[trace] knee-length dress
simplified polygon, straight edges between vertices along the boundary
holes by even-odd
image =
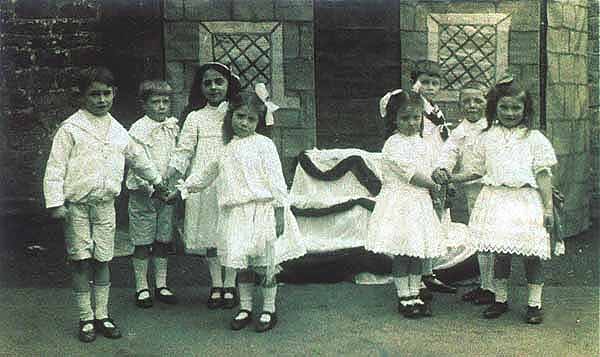
[[[443,233],[438,216],[436,215],[428,189],[409,184],[416,171],[431,175],[433,168],[433,154],[429,145],[418,135],[408,137],[401,134],[395,134],[386,141],[382,150],[383,161],[382,188],[380,193],[377,197],[375,207],[369,221],[367,238],[365,248],[376,253],[383,253],[389,255],[403,255],[422,258],[431,258],[441,256],[445,247],[443,243]]]
[[[222,125],[228,106],[228,102],[223,102],[217,108],[208,104],[203,108],[190,113],[184,123],[180,134],[177,146],[172,153],[169,166],[173,167],[182,175],[190,175],[194,173],[203,171],[207,166],[219,156],[224,146],[222,135]],[[185,201],[184,234],[183,240],[186,253],[194,254],[204,254],[207,248],[214,248],[218,246],[220,241],[217,230],[219,222],[219,207],[217,203],[216,191],[214,187],[210,187],[205,190],[192,195]]]
[[[307,252],[294,216],[291,212],[287,188],[283,175],[281,164],[274,144],[270,139],[259,134],[254,134],[244,138],[235,137],[224,148],[221,156],[210,164],[204,171],[192,174],[180,188],[184,197],[190,192],[203,190],[214,182],[221,214],[218,229],[221,240],[218,246],[220,262],[224,266],[239,269],[251,267],[264,267],[271,268],[284,261],[302,256]],[[285,224],[283,236],[277,237],[274,207],[283,207]]]
[[[477,173],[482,176],[483,187],[475,203],[469,222],[469,228],[479,250],[500,253],[539,257],[543,259],[550,259],[550,237],[543,224],[543,204],[535,176],[540,172],[546,170],[551,174],[551,166],[557,163],[554,150],[550,142],[541,132],[521,127],[510,129],[497,125],[480,135],[476,154],[470,165],[465,171]]]

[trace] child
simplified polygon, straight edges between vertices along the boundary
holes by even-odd
[[[433,168],[433,155],[430,145],[419,135],[422,118],[422,100],[416,93],[397,90],[386,94],[380,102],[381,114],[387,122],[395,122],[396,129],[394,134],[387,139],[382,150],[384,165],[382,181],[383,185],[368,225],[368,238],[364,248],[377,253],[382,253],[393,256],[393,274],[399,303],[398,311],[407,317],[411,318],[429,315],[423,300],[418,296],[421,283],[422,259],[440,256],[442,252],[442,232],[440,222],[434,210],[429,190],[439,192],[441,187],[430,179]]]
[[[411,72],[412,89],[421,95],[423,103],[422,137],[429,143],[432,148],[435,160],[440,152],[444,142],[449,137],[449,129],[444,115],[440,109],[433,101],[435,97],[441,89],[441,68],[438,63],[430,60],[418,60]],[[423,259],[423,281],[427,289],[422,290],[422,296],[428,302],[433,298],[430,290],[445,293],[456,293],[456,288],[448,285],[438,279],[433,272],[433,263],[431,259]]]
[[[167,276],[167,255],[172,238],[173,216],[173,207],[165,204],[158,199],[152,197],[153,191],[152,185],[130,171],[127,177],[126,185],[130,191],[128,208],[129,216],[129,233],[135,249],[132,258],[136,289],[135,300],[136,305],[143,308],[152,307],[153,301],[148,286],[147,278],[149,257],[152,253],[155,275],[155,295],[158,300],[168,304],[176,304],[176,297],[166,284]],[[147,158],[161,174],[165,174],[169,160],[169,154],[174,149],[179,129],[176,118],[168,116],[170,109],[170,97],[172,93],[172,89],[166,81],[142,81],[139,88],[139,95],[145,115],[133,124],[129,132],[130,137],[142,147]]]
[[[50,209],[52,217],[65,220],[65,237],[68,256],[73,266],[73,286],[76,303],[79,310],[79,339],[84,342],[94,341],[96,329],[108,338],[121,338],[121,332],[108,314],[108,305],[110,282],[108,263],[113,259],[115,232],[115,213],[114,198],[120,194],[126,158],[136,173],[153,185],[160,195],[167,195],[166,187],[161,182],[160,173],[144,157],[141,150],[130,138],[126,130],[109,114],[114,98],[114,77],[108,69],[101,67],[92,67],[82,71],[78,85],[81,95],[80,109],[61,124],[54,138],[44,177],[44,191],[46,207]],[[92,282],[95,306],[92,310],[89,282]]]
[[[474,157],[464,174],[457,174],[451,178],[451,182],[463,182],[482,176],[483,187],[476,201],[470,219],[469,226],[478,244],[478,250],[496,253],[494,275],[495,303],[482,312],[485,318],[497,318],[508,310],[507,294],[512,256],[523,256],[529,291],[528,305],[525,321],[536,325],[542,322],[541,295],[544,280],[541,259],[550,259],[550,240],[548,231],[553,229],[553,209],[551,179],[551,167],[558,162],[551,144],[541,132],[531,129],[533,117],[533,104],[530,94],[513,82],[496,84],[489,94],[486,112],[489,127],[479,137]]]
[[[194,77],[186,109],[187,116],[180,134],[176,148],[172,153],[167,175],[174,182],[179,178],[205,170],[208,164],[218,157],[224,145],[221,130],[229,101],[240,89],[240,82],[227,66],[220,63],[206,63],[198,68]],[[216,247],[220,244],[217,229],[219,222],[219,211],[215,188],[211,187],[203,191],[190,196],[185,202],[184,235],[184,242],[187,253],[206,253],[212,285],[207,302],[208,309],[215,309],[221,307],[232,309],[237,303],[235,290],[236,270],[225,268],[224,280],[222,276],[222,268],[218,260]]]
[[[436,183],[446,185],[452,172],[462,172],[465,166],[470,164],[473,159],[474,151],[478,150],[475,144],[478,137],[487,126],[485,118],[486,95],[487,89],[482,83],[473,82],[466,85],[461,89],[459,97],[459,107],[464,118],[456,128],[450,133],[449,138],[444,144],[437,162],[437,168],[432,177]],[[465,301],[471,301],[477,304],[490,304],[494,302],[494,297],[492,284],[493,272],[493,255],[485,252],[478,252],[481,287],[468,292],[461,297]],[[476,199],[482,187],[480,180],[476,180],[464,184],[461,189],[465,194],[467,202],[467,216],[471,213]]]
[[[299,244],[300,234],[295,219],[289,208],[289,200],[280,162],[274,143],[268,138],[255,132],[257,125],[267,116],[267,105],[254,93],[242,93],[236,98],[232,98],[223,126],[223,140],[226,145],[219,160],[214,160],[205,170],[189,177],[179,188],[184,199],[189,193],[208,188],[214,180],[222,216],[218,225],[223,238],[222,246],[219,246],[221,263],[227,268],[239,270],[239,285],[240,309],[231,322],[231,329],[240,330],[252,322],[252,297],[256,273],[261,277],[260,282],[263,298],[263,308],[256,325],[257,332],[264,332],[274,327],[277,322],[275,300],[277,288],[275,277],[279,262],[303,255],[307,251]],[[280,237],[284,230],[286,235]]]

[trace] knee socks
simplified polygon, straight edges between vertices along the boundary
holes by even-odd
[[[223,286],[222,274],[222,270],[218,257],[207,257],[209,269],[210,274],[212,282],[212,287],[218,288],[222,288]]]
[[[494,279],[495,295],[495,301],[501,303],[506,303],[508,298],[508,279]]]
[[[494,292],[493,276],[494,272],[494,258],[493,254],[489,253],[479,252],[477,256],[480,272],[480,285],[482,289]]]
[[[148,258],[141,258],[133,257],[132,260],[136,288],[136,292],[146,289],[148,289],[147,273],[148,271]]]
[[[153,259],[155,276],[155,280],[156,288],[160,288],[167,287],[167,272],[168,262],[167,257],[162,257],[154,256]]]
[[[110,287],[110,282],[105,285],[98,285],[94,284],[93,288],[94,292],[95,309],[95,318],[100,319],[109,318],[108,311],[108,307]]]
[[[86,321],[94,319],[94,313],[92,309],[91,298],[91,293],[88,287],[88,291],[73,291],[74,296],[76,305],[78,309],[79,317],[79,321]]]
[[[541,308],[542,302],[542,293],[543,283],[539,284],[528,284],[528,306]]]

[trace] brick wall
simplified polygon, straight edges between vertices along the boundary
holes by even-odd
[[[556,2],[552,1],[548,2],[548,38],[547,49],[548,57],[547,110],[547,136],[551,139],[559,160],[558,166],[554,172],[554,179],[566,196],[566,235],[573,235],[587,228],[590,222],[590,126],[587,59],[588,55],[588,6],[587,1]]]
[[[174,85],[176,91],[175,102],[175,112],[180,113],[186,103],[193,74],[193,65],[199,63],[199,30],[200,22],[215,21],[281,22],[283,27],[283,59],[285,95],[299,98],[300,108],[283,108],[275,113],[276,123],[273,132],[273,138],[277,145],[288,181],[292,179],[295,158],[301,150],[314,147],[316,143],[315,130],[315,99],[313,42],[313,13],[312,0],[260,0],[256,1],[234,0],[165,0],[164,20],[166,71],[167,80]]]
[[[600,218],[600,92],[599,88],[600,84],[600,63],[599,59],[600,55],[600,42],[599,31],[600,27],[599,18],[600,9],[598,0],[590,0],[588,12],[588,29],[589,33],[588,44],[588,78],[590,85],[589,111],[590,115],[590,136],[591,140],[590,144],[591,160],[592,210],[592,216],[595,220]]]
[[[0,2],[0,106],[0,200],[2,213],[9,211],[34,211],[41,208],[41,182],[53,132],[59,123],[75,110],[71,89],[74,77],[80,67],[98,62],[103,51],[102,42],[99,26],[98,6],[95,1],[64,2],[23,0],[17,1],[4,1]]]

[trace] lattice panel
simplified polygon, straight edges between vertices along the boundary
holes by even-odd
[[[439,59],[444,75],[442,87],[447,90],[458,90],[464,85],[473,80],[485,83],[490,86],[495,82],[496,71],[497,34],[495,25],[460,25],[441,25],[439,29]]]
[[[240,78],[242,89],[259,82],[264,83],[269,87],[271,83],[271,67],[272,62],[271,55],[271,47],[272,47],[270,34],[258,34],[242,33],[234,34],[212,33],[214,60],[231,66],[233,70]]]

